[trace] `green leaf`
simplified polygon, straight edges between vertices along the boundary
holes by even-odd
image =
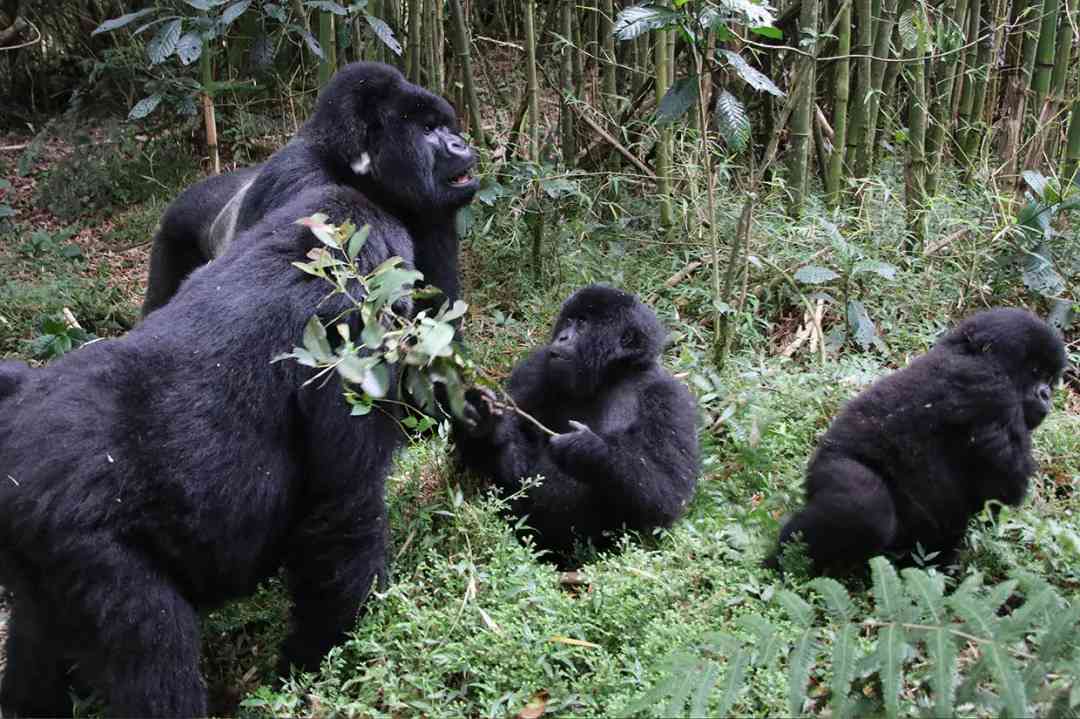
[[[934,716],[953,716],[954,699],[956,667],[957,650],[955,637],[945,625],[927,630],[925,638],[931,673],[930,682],[934,703]]]
[[[658,106],[656,125],[663,126],[670,124],[684,115],[698,100],[698,93],[697,78],[680,78],[670,86]]]
[[[750,32],[771,39],[782,40],[784,36],[782,30],[779,29],[770,25],[763,25],[748,28]]]
[[[808,585],[824,597],[829,611],[838,619],[845,622],[850,622],[856,613],[847,590],[837,581],[829,577],[818,577],[808,582]]]
[[[317,39],[308,31],[302,30],[300,33],[304,40],[310,51],[320,59],[324,61],[325,55]]]
[[[816,636],[818,631],[811,626],[803,634],[793,648],[788,658],[788,696],[789,714],[794,717],[803,715],[803,707],[807,698],[806,688],[817,650]]]
[[[144,118],[156,109],[162,100],[161,94],[154,94],[140,100],[129,112],[128,117],[129,120],[138,120]]]
[[[631,40],[646,32],[677,24],[679,18],[678,14],[665,9],[651,6],[632,6],[619,11],[614,23],[612,33],[617,40]]]
[[[391,376],[390,367],[386,364],[381,362],[369,368],[364,377],[361,383],[361,387],[366,394],[371,397],[377,399],[386,397],[389,391],[391,384]]]
[[[450,346],[455,334],[453,326],[447,323],[433,323],[432,325],[426,326],[414,350],[419,354],[431,358],[442,356],[447,356],[451,354]]]
[[[894,280],[899,269],[891,264],[884,262],[872,260],[862,260],[855,264],[852,270],[853,275],[867,272],[871,272],[880,276],[885,279],[890,280]]]
[[[807,284],[823,284],[839,278],[839,274],[832,270],[821,266],[808,265],[799,268],[794,274],[794,280]]]
[[[355,260],[368,238],[370,231],[370,225],[364,225],[352,235],[348,242],[346,253],[350,260]]]
[[[763,667],[771,665],[774,657],[784,639],[773,625],[759,615],[750,614],[743,617],[738,620],[739,625],[752,632],[754,636],[754,657],[753,662],[755,666]]]
[[[1047,251],[1041,245],[1033,250],[1025,252],[1023,256],[1022,282],[1031,290],[1045,297],[1053,298],[1061,296],[1065,292],[1066,282],[1054,266]]]
[[[456,300],[453,306],[440,315],[438,319],[443,322],[451,323],[452,322],[465,314],[468,308],[468,304],[461,300]]]
[[[695,717],[708,716],[708,698],[718,679],[721,670],[718,664],[709,662],[695,679],[697,685],[691,698],[689,715]]]
[[[886,625],[879,631],[877,639],[877,653],[880,665],[879,673],[882,685],[882,693],[887,715],[890,719],[899,715],[899,699],[902,686],[902,667],[906,652],[906,634],[904,628],[898,623],[894,622]]]
[[[847,706],[851,700],[849,696],[851,683],[854,677],[856,661],[856,648],[855,643],[857,628],[854,624],[845,623],[834,639],[832,658],[833,677],[832,677],[830,706],[834,716],[842,717],[847,715]]]
[[[800,596],[789,590],[783,589],[776,593],[776,598],[787,612],[791,621],[800,627],[807,628],[811,627],[814,621],[814,608]]]
[[[307,227],[317,239],[325,245],[338,250],[340,246],[336,234],[337,228],[333,225],[326,222],[326,216],[321,214],[317,214],[312,216],[299,219],[294,223]]]
[[[728,63],[745,82],[758,91],[764,91],[778,97],[786,96],[784,92],[768,77],[748,64],[746,60],[738,53],[724,49],[719,50],[726,59]]]
[[[321,361],[330,361],[334,359],[332,350],[327,338],[327,333],[317,315],[313,315],[305,325],[302,342],[304,347],[314,356]]]
[[[252,0],[241,0],[229,6],[222,14],[219,22],[222,27],[227,27],[244,13],[250,6]]]
[[[731,149],[737,152],[743,149],[749,142],[751,135],[751,127],[748,115],[744,106],[737,98],[725,89],[718,95],[714,111],[714,118],[720,136]]]
[[[380,41],[396,55],[402,56],[402,47],[394,35],[392,29],[382,20],[372,15],[365,13],[365,18],[368,24]]]
[[[1026,170],[1021,174],[1024,180],[1034,193],[1040,200],[1044,198],[1046,194],[1047,185],[1048,181],[1046,177],[1039,172],[1034,170]]]
[[[183,35],[178,42],[176,50],[177,55],[183,65],[189,65],[200,58],[202,51],[202,41],[199,35],[193,32],[190,32]]]
[[[336,365],[336,370],[347,382],[358,385],[362,385],[368,373],[374,365],[378,363],[379,359],[373,356],[359,356],[352,353],[341,358]]]
[[[165,23],[159,30],[155,36],[147,45],[147,53],[152,65],[157,65],[162,63],[176,51],[181,34],[182,26],[182,20],[178,18]]]
[[[913,568],[905,568],[901,573],[905,581],[905,588],[909,595],[924,611],[924,615],[928,617],[935,623],[944,623],[944,581],[940,574],[936,574],[932,577],[924,570]]]
[[[999,623],[1000,630],[997,637],[1000,642],[1007,642],[1020,640],[1027,633],[1033,633],[1041,626],[1044,621],[1048,621],[1058,606],[1059,597],[1051,588],[1047,587],[1028,598],[1022,605]]]
[[[373,350],[377,349],[381,344],[386,332],[385,328],[378,321],[367,321],[364,326],[361,333],[361,341],[364,346]]]
[[[847,307],[847,315],[849,324],[848,328],[857,344],[865,351],[874,346],[883,351],[887,349],[879,334],[875,324],[870,317],[864,304],[858,300],[849,300]]]
[[[229,0],[184,0],[187,4],[199,10],[208,11],[213,8],[225,4]]]
[[[315,8],[330,12],[340,16],[344,16],[348,14],[346,9],[338,3],[330,0],[306,0],[304,3],[305,7],[311,8]]]
[[[907,601],[903,594],[901,584],[895,568],[885,557],[877,556],[870,560],[873,582],[873,590],[875,598],[877,614],[885,620],[901,620],[904,608]]]
[[[716,716],[730,716],[733,707],[745,685],[744,679],[749,657],[745,650],[740,649],[728,660],[726,673],[722,685],[720,702],[716,712]]]
[[[897,24],[897,31],[900,37],[902,46],[904,50],[909,51],[913,50],[917,47],[920,32],[916,25],[915,14],[915,9],[907,9],[901,16]]]
[[[772,26],[776,19],[773,10],[768,3],[754,0],[720,0],[719,5],[727,8],[743,21],[738,24],[754,26]]]
[[[135,20],[148,14],[155,12],[157,8],[148,8],[132,13],[125,14],[116,18],[110,19],[104,22],[91,32],[91,36],[121,28],[129,24]]]

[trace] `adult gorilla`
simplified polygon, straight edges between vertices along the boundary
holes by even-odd
[[[524,478],[542,474],[543,482],[512,502],[512,511],[535,531],[537,544],[566,560],[578,541],[600,548],[609,547],[620,529],[643,531],[670,525],[682,514],[695,489],[700,468],[696,430],[696,404],[686,388],[657,363],[666,336],[653,311],[628,292],[593,285],[578,291],[565,302],[552,333],[552,341],[534,352],[512,371],[507,390],[517,406],[560,435],[551,437],[516,413],[496,411],[490,394],[471,389],[467,394],[466,420],[455,431],[462,464],[493,482],[506,497],[519,492]]]
[[[236,234],[256,224],[270,210],[286,203],[305,188],[330,186],[354,188],[405,227],[414,241],[417,268],[452,301],[459,297],[458,240],[454,224],[455,212],[470,202],[478,184],[469,174],[476,157],[461,135],[453,110],[445,100],[406,81],[394,67],[376,63],[353,63],[341,69],[321,92],[313,115],[287,145],[261,165],[206,179],[185,191],[167,208],[153,242],[144,315],[168,302],[189,272],[222,253]]]
[[[801,534],[817,572],[843,568],[882,553],[906,556],[920,544],[927,552],[940,551],[946,561],[963,538],[969,520],[989,499],[1015,506],[1022,501],[1035,466],[1031,453],[1031,434],[1051,409],[1052,385],[1059,380],[1067,363],[1063,343],[1045,323],[1024,310],[1000,308],[972,315],[939,340],[932,349],[905,368],[878,381],[851,401],[831,424],[809,465],[805,487],[807,505],[787,522],[780,533],[780,547]],[[777,565],[775,554],[768,563]]]
[[[359,608],[385,565],[384,481],[402,432],[386,411],[353,418],[337,383],[303,384],[313,372],[293,362],[270,363],[272,357],[293,347],[316,309],[327,323],[347,307],[340,295],[327,297],[327,284],[290,266],[321,243],[294,220],[318,212],[373,228],[357,262],[366,273],[395,254],[413,262],[413,243],[407,227],[364,194],[347,186],[315,185],[238,237],[223,256],[193,273],[175,297],[123,338],[93,343],[40,370],[10,361],[0,365],[0,583],[14,592],[7,647],[7,668],[0,687],[0,715],[70,715],[67,672],[77,662],[81,677],[103,689],[112,716],[206,716],[206,693],[199,674],[198,610],[247,594],[284,564],[294,604],[292,629],[283,646],[283,665],[314,671],[324,653],[353,626]],[[422,155],[409,165],[404,154],[395,166],[398,180],[413,192],[435,192],[445,206],[456,204],[473,189],[438,185]],[[410,104],[407,135],[451,122],[445,110]]]

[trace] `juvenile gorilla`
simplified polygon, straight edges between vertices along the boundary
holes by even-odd
[[[77,662],[80,680],[102,687],[111,716],[205,716],[207,695],[199,674],[198,611],[247,594],[284,564],[293,601],[293,627],[283,646],[282,666],[316,670],[322,655],[350,629],[370,589],[385,567],[384,481],[401,434],[393,417],[381,411],[353,418],[337,382],[303,385],[313,371],[294,362],[270,360],[298,343],[309,316],[317,310],[327,323],[347,307],[340,295],[327,298],[328,284],[291,267],[320,242],[294,220],[319,212],[372,229],[357,261],[365,273],[396,254],[412,264],[414,247],[407,228],[362,193],[340,185],[308,189],[236,239],[223,256],[193,273],[173,299],[123,338],[93,343],[40,370],[12,362],[0,363],[0,583],[14,592],[5,671],[0,689],[0,715],[70,715],[67,671]],[[425,201],[452,204],[472,190],[432,186],[427,165],[398,168],[404,185],[436,194]],[[434,113],[416,118],[441,127],[446,119]]]
[[[845,568],[879,554],[907,555],[919,544],[928,552],[938,551],[946,561],[962,540],[969,520],[989,499],[1016,506],[1022,501],[1035,466],[1031,453],[1031,434],[1051,409],[1052,388],[1067,364],[1063,343],[1044,322],[1020,309],[993,309],[967,318],[907,367],[880,380],[852,400],[835,419],[810,462],[805,485],[806,505],[783,526],[779,540],[781,548],[799,532],[817,572]],[[777,565],[775,554],[768,563]]]
[[[303,190],[318,187],[348,187],[357,190],[407,229],[415,246],[416,265],[428,283],[440,289],[452,301],[459,297],[458,240],[454,224],[455,212],[470,201],[479,183],[468,174],[476,157],[461,135],[453,110],[445,100],[406,81],[394,67],[376,63],[353,63],[340,70],[320,94],[315,111],[295,137],[264,164],[204,180],[185,191],[167,208],[153,242],[144,315],[168,302],[189,272],[221,254],[236,235],[259,222],[268,211],[287,202]]]
[[[456,439],[463,464],[493,482],[505,496],[520,491],[523,478],[543,475],[543,483],[512,503],[512,511],[535,532],[537,545],[565,559],[579,540],[603,549],[612,545],[614,533],[623,528],[642,531],[669,526],[682,514],[695,489],[700,468],[696,430],[696,404],[686,388],[657,363],[666,336],[653,311],[627,292],[595,285],[578,291],[564,303],[549,343],[514,368],[507,390],[519,408],[561,435],[550,437],[517,413],[493,411],[491,396],[473,389],[467,394],[467,419],[457,427]]]

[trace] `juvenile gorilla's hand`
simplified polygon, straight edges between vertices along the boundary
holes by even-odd
[[[480,388],[469,388],[465,394],[465,405],[463,422],[466,433],[472,438],[480,438],[489,436],[494,430],[496,420],[502,413],[495,408],[496,397],[491,391]]]
[[[583,471],[587,475],[602,471],[607,464],[608,450],[607,444],[585,424],[569,420],[572,431],[560,434],[550,439],[552,455],[559,468],[578,479],[584,481],[592,478],[582,475]]]

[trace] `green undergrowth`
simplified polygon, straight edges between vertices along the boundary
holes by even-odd
[[[871,574],[842,578],[851,614],[837,612],[843,597],[790,575],[784,582],[760,566],[785,514],[799,506],[803,470],[814,445],[842,404],[876,378],[923,352],[956,318],[993,304],[1023,304],[1045,314],[1045,301],[1026,292],[985,192],[954,187],[930,209],[931,237],[949,240],[928,254],[901,255],[903,221],[899,169],[889,167],[865,188],[861,207],[828,213],[812,198],[801,221],[785,218],[782,187],[766,188],[755,215],[743,309],[732,317],[736,331],[729,362],[719,371],[712,366],[712,279],[707,245],[693,223],[670,231],[656,226],[653,202],[628,199],[579,179],[580,194],[545,196],[538,205],[544,217],[539,268],[534,261],[535,209],[513,192],[475,205],[462,253],[469,312],[463,322],[472,358],[492,378],[503,378],[530,349],[545,341],[562,299],[584,284],[603,281],[637,293],[653,305],[672,333],[663,363],[691,386],[701,405],[703,477],[686,517],[668,531],[627,541],[622,551],[591,559],[576,574],[562,575],[517,540],[492,497],[453,468],[446,439],[436,436],[413,443],[401,455],[388,484],[392,546],[391,585],[371,600],[353,635],[328,658],[321,672],[274,684],[272,670],[287,616],[280,584],[271,581],[256,597],[207,615],[204,625],[204,670],[218,711],[263,716],[509,716],[542,710],[560,716],[682,714],[704,706],[707,713],[745,714],[931,712],[938,697],[923,629],[911,629],[900,648],[880,649],[891,609],[877,600]],[[1031,666],[1046,640],[1042,614],[980,633],[963,613],[975,605],[993,617],[1009,617],[1041,590],[1053,591],[1051,608],[1075,607],[1080,598],[1080,407],[1074,389],[1057,392],[1056,410],[1034,436],[1040,468],[1024,506],[975,520],[957,565],[924,572],[952,598],[941,624],[977,638],[969,641],[947,630],[958,651],[955,684],[972,689],[949,706],[959,715],[990,715],[1018,707],[1016,691],[1044,714],[1074,682],[1075,658],[1054,658],[1045,680],[997,681]],[[107,288],[72,280],[64,258],[47,257],[34,275],[0,287],[0,353],[26,355],[34,316],[81,301],[79,316],[111,319]],[[805,306],[823,301],[826,357],[803,342],[786,357],[804,325]],[[159,209],[145,203],[131,208],[112,231],[120,243],[137,238]],[[743,197],[726,191],[718,199],[717,232],[723,247],[730,240]],[[872,335],[845,334],[844,300],[859,300],[872,323]],[[770,268],[780,267],[790,275],[806,265],[830,270],[838,279],[792,284]],[[1007,656],[994,671],[973,670],[988,643],[1001,642]],[[912,597],[900,624],[925,626],[927,605]],[[792,662],[810,657],[803,688],[793,683]],[[813,607],[812,615],[793,615],[786,590]],[[8,251],[3,256],[24,269],[33,261]],[[853,273],[856,262],[872,263],[881,272]],[[905,574],[904,592],[922,586]],[[137,309],[130,304],[118,314],[133,319]],[[814,646],[799,648],[811,629]]]

